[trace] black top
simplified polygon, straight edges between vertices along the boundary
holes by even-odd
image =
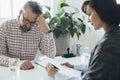
[[[100,40],[94,49],[91,54],[90,62],[89,63],[89,67],[88,71],[85,72],[82,76],[82,80],[120,80],[120,61],[119,63],[120,59],[120,27],[116,27],[118,28],[113,28],[106,33],[105,33],[104,37]]]

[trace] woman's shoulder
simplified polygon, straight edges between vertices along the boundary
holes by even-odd
[[[119,30],[115,30],[114,32],[109,33],[103,38],[104,40],[101,44],[103,48],[108,48],[115,49],[119,49],[120,51],[120,28],[117,29]]]
[[[107,40],[113,40],[120,39],[120,27],[117,26],[117,27],[112,28],[110,31],[105,34],[106,41]]]

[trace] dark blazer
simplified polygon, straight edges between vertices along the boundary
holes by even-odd
[[[111,30],[110,30],[106,33],[105,33],[104,37],[100,40],[94,49],[91,54],[90,62],[89,63],[89,67],[88,71],[85,72],[82,77],[82,80],[120,80],[120,27],[116,27],[118,28],[111,28]]]

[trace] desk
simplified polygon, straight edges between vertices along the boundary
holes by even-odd
[[[46,70],[42,67],[36,64],[32,64],[36,67],[34,69],[23,71],[24,70],[20,70],[20,79],[18,80],[54,80],[48,76]],[[65,62],[69,62],[74,64],[78,64],[81,58],[80,57],[68,58],[57,57],[53,60],[55,60],[61,63]],[[1,67],[0,65],[0,80],[10,80],[9,78],[10,76],[9,77],[10,73],[9,75],[9,69],[5,67]],[[78,75],[79,76],[80,76],[80,72],[76,70],[70,69],[70,71],[69,71],[71,75],[74,74]],[[72,74],[71,72],[72,70]]]

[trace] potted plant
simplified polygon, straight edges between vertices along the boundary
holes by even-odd
[[[51,30],[52,30],[56,40],[57,54],[62,54],[66,52],[68,50],[65,50],[69,47],[70,47],[69,37],[65,35],[68,34],[72,37],[74,37],[75,33],[76,34],[78,39],[79,39],[80,35],[85,33],[86,27],[85,23],[84,22],[84,17],[81,13],[78,8],[73,7],[66,3],[66,0],[60,0],[57,5],[57,11],[55,15],[54,16],[50,14],[50,7],[46,6],[43,7],[47,8],[47,12],[46,10],[45,13],[43,15],[46,19],[48,22],[48,24]],[[62,38],[58,38],[60,37],[62,36]],[[77,18],[76,16],[77,14]],[[78,16],[79,14],[79,18]]]
[[[68,33],[71,35],[72,38],[76,33],[78,39],[80,38],[78,37],[82,34],[80,33],[84,34],[85,32],[86,26],[84,22],[84,17],[79,10],[80,9],[71,6],[66,3],[66,0],[60,0],[60,1],[57,6],[57,12],[53,17],[50,13],[50,7],[46,6],[45,7],[49,10],[47,11],[43,14],[46,19],[48,20],[48,24],[50,28],[53,32],[56,38],[57,38],[61,35]],[[81,17],[77,17],[76,19],[76,15],[78,15]],[[70,9],[72,11],[69,11]],[[67,10],[68,8],[69,10]]]

